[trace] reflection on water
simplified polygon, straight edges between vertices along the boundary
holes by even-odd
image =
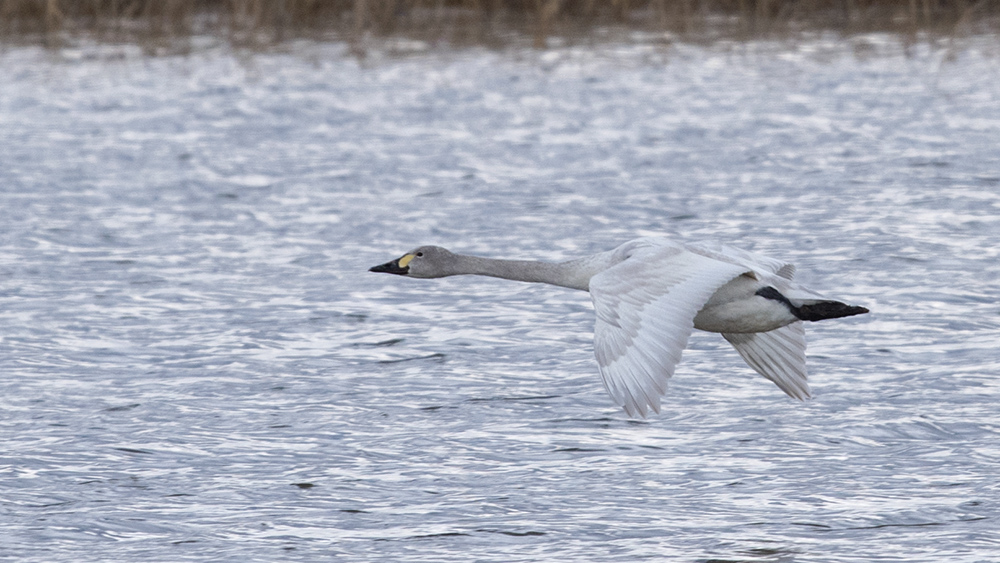
[[[872,37],[877,53],[860,59],[848,43],[651,48],[639,45],[532,53],[441,53],[401,60],[345,58],[343,46],[301,44],[295,54],[258,54],[247,60],[225,51],[155,59],[9,49],[0,56],[0,416],[4,553],[21,560],[318,560],[634,561],[641,559],[772,561],[989,560],[999,544],[997,322],[1000,239],[1000,63],[971,39],[961,49],[897,51]],[[806,285],[873,309],[867,317],[808,327],[814,400],[800,405],[755,375],[717,335],[695,334],[658,418],[630,421],[605,397],[592,357],[590,300],[584,293],[485,279],[409,280],[369,274],[365,269],[423,243],[492,256],[561,259],[606,249],[630,238],[654,233],[726,241],[793,261]]]

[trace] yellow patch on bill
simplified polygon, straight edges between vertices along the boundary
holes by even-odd
[[[406,268],[409,263],[416,255],[411,254],[407,254],[402,257],[398,260],[398,264],[400,268]]]

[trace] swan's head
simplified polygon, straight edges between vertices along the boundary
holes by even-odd
[[[438,246],[423,246],[409,252],[398,259],[370,268],[369,272],[377,272],[394,274],[417,278],[437,278],[454,274],[451,266],[455,260],[455,255],[446,249]]]

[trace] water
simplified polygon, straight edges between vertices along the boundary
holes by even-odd
[[[7,47],[0,59],[0,258],[0,558],[19,561],[551,561],[1000,561],[1000,360],[996,351],[1000,328],[1000,64],[994,40],[973,38],[953,47],[898,47],[887,37],[819,39],[783,44],[566,47],[544,52],[436,52],[355,59],[341,45],[301,43],[284,52],[248,54],[211,46],[184,57],[149,58],[121,45],[52,51]],[[808,326],[814,401],[798,404],[751,371],[718,335],[695,334],[658,417],[629,421],[604,393],[591,352],[592,309],[585,293],[486,279],[409,280],[365,271],[422,243],[498,257],[561,259],[596,252],[649,233],[727,242],[792,261],[810,287],[873,309],[870,315]]]

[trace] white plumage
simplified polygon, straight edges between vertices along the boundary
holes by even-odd
[[[631,416],[645,416],[650,409],[659,412],[661,398],[694,328],[723,334],[750,366],[790,396],[802,400],[810,397],[806,366],[803,320],[812,321],[867,313],[867,309],[826,299],[792,282],[794,265],[724,245],[685,245],[662,237],[632,240],[611,251],[556,264],[532,261],[498,260],[456,254],[437,246],[420,247],[396,260],[374,267],[370,270],[426,279],[471,274],[550,284],[590,291],[596,312],[594,350],[607,393]]]

